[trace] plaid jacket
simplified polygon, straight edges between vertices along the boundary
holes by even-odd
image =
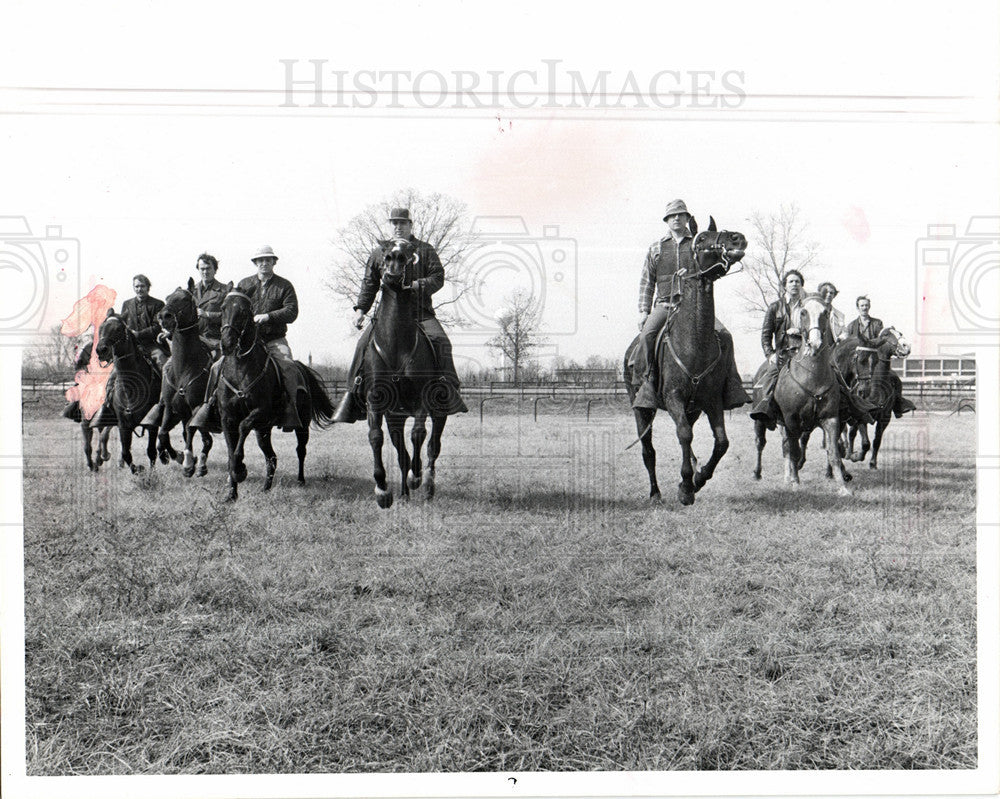
[[[639,290],[639,313],[649,313],[653,304],[654,293],[657,293],[657,302],[669,300],[670,277],[681,268],[693,269],[694,265],[692,250],[693,237],[686,233],[678,244],[670,235],[665,237],[651,246],[648,251],[641,274]]]

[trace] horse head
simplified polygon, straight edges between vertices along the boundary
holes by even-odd
[[[193,295],[190,289],[194,282],[189,279],[189,290],[179,287],[166,298],[164,307],[159,314],[159,319],[163,328],[172,335],[176,332],[183,332],[197,328],[198,323],[197,310]]]
[[[222,303],[221,330],[221,346],[223,354],[230,355],[249,352],[255,341],[257,333],[256,325],[253,320],[252,301],[248,296],[239,291],[232,291],[227,294]]]
[[[817,354],[830,337],[829,318],[829,309],[819,294],[811,293],[804,296],[800,302],[797,313],[793,313],[789,334],[797,335],[803,340],[799,351],[810,356]]]
[[[910,355],[911,349],[910,345],[901,332],[891,326],[884,329],[875,343],[875,346],[881,356],[885,353],[884,357],[888,360],[892,357],[899,357],[904,358]]]
[[[113,309],[109,309],[107,316],[100,326],[98,333],[96,350],[99,361],[102,365],[111,363],[117,357],[121,357],[128,354],[136,348],[130,332],[121,317],[115,314]]]
[[[692,221],[695,237],[691,247],[699,276],[711,280],[715,280],[724,276],[729,272],[731,265],[741,260],[746,253],[747,241],[743,234],[733,231],[718,231],[714,218],[710,217],[709,230],[697,232],[697,224]]]
[[[384,255],[384,267],[382,275],[382,286],[395,291],[408,287],[412,281],[412,268],[417,264],[418,256],[412,243],[406,240],[399,239],[394,241],[393,245]]]

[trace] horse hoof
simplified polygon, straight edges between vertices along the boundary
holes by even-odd
[[[877,470],[878,468],[877,464],[875,462],[871,462],[870,464],[869,462],[869,469],[872,470]]]
[[[110,454],[106,452],[99,455],[99,459],[103,462],[109,461],[111,457]]]
[[[688,489],[682,483],[678,490],[678,498],[682,505],[688,506],[694,503],[695,499],[693,491]]]
[[[844,481],[847,482],[853,480],[853,475],[850,473],[845,469],[844,472]]]
[[[650,505],[658,505],[662,503],[662,497],[659,491],[657,491],[650,494],[649,501]]]
[[[375,492],[376,502],[381,509],[388,509],[393,503],[393,495],[391,490],[381,490],[376,487]]]
[[[164,450],[159,452],[158,455],[160,462],[165,465],[170,462],[170,457],[168,453]]]
[[[144,467],[142,465],[132,464],[130,466],[132,474],[139,474],[145,471]]]
[[[183,468],[182,472],[185,478],[189,478],[193,476],[195,472],[195,468],[192,466]]]
[[[703,487],[707,484],[707,478],[703,476],[702,472],[699,470],[695,475],[693,479],[694,491],[697,492]]]
[[[201,477],[206,476],[208,471],[206,465],[201,465],[196,471],[196,476]]]
[[[755,471],[752,473],[753,479],[760,481],[761,477],[761,472],[759,471]]]
[[[427,499],[433,499],[435,492],[435,483],[433,477],[429,476],[424,480],[424,487],[425,495]]]
[[[408,476],[407,480],[407,484],[410,489],[414,490],[419,488],[422,482],[422,477],[417,475],[411,471]]]
[[[245,481],[248,474],[246,465],[242,463],[235,467],[234,471],[235,479],[237,483]]]

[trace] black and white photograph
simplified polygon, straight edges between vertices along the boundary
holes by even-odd
[[[5,797],[485,797],[995,795],[1000,788],[1000,14],[996,3],[678,4],[405,3],[34,3],[6,2],[0,64],[0,478],[2,482],[2,789]]]

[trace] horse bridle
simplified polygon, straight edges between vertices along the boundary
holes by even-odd
[[[252,313],[247,322],[243,327],[238,329],[237,345],[241,342],[253,323]],[[258,338],[255,330],[252,344],[243,352],[239,352],[237,348],[236,357],[241,358],[246,357],[253,351],[257,344]],[[232,297],[243,300],[250,304],[252,310],[252,301],[249,296],[237,291],[231,291],[226,298]],[[234,329],[234,325],[230,324],[223,324],[220,329],[220,335],[225,331]]]

